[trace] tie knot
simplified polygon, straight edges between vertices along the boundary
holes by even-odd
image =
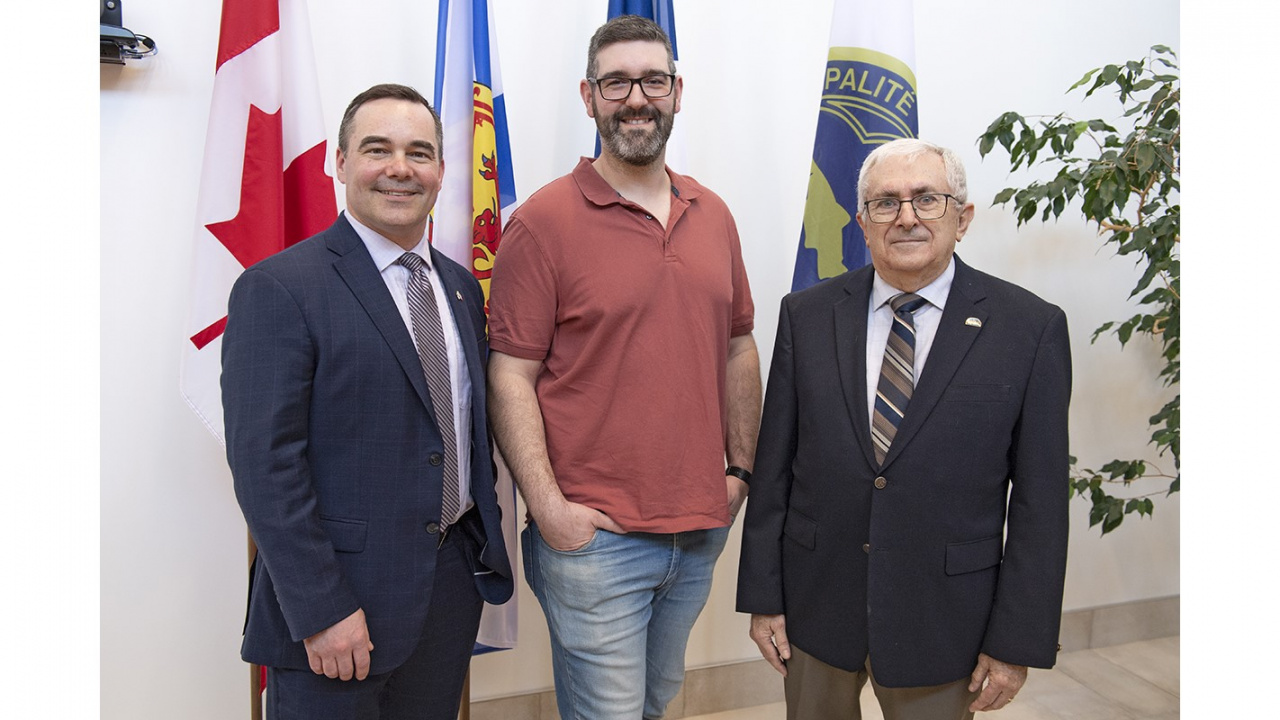
[[[927,300],[916,294],[912,293],[902,293],[890,299],[889,303],[894,313],[898,314],[903,311],[913,313],[927,303]]]
[[[415,274],[424,267],[425,262],[421,256],[411,252],[405,252],[396,262],[402,265]]]

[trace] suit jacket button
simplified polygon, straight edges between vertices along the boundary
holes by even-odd
[[[440,466],[443,461],[443,456],[439,453],[432,453],[429,457],[429,461],[432,466]]]
[[[439,532],[440,528],[439,524],[435,522],[428,522],[425,527],[426,531],[430,534],[436,534]]]
[[[884,489],[887,485],[887,480],[882,475],[874,480],[874,484],[875,488],[880,489]]]
[[[862,545],[863,552],[869,554],[870,552],[871,547],[869,543],[866,543]]]

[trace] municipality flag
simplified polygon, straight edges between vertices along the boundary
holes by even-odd
[[[867,251],[862,233],[856,221],[858,171],[866,157],[877,146],[899,138],[918,136],[912,2],[872,3],[868,0],[835,0],[828,59],[822,82],[822,93],[802,230],[798,247],[792,286],[793,292],[868,263]]]

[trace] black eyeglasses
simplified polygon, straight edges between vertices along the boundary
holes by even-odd
[[[634,85],[639,85],[645,97],[656,99],[669,96],[673,92],[675,75],[671,74],[657,74],[638,78],[613,77],[597,78],[588,78],[588,81],[596,85],[603,99],[610,100],[623,100],[629,97]]]
[[[908,202],[912,205],[915,216],[922,220],[931,220],[941,218],[947,212],[947,200],[956,200],[953,195],[941,193],[927,193],[905,200],[889,197],[873,199],[864,203],[871,221],[880,224],[893,222],[898,218],[903,202]]]

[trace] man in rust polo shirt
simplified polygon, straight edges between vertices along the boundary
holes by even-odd
[[[746,493],[759,421],[761,386],[753,329],[753,306],[734,221],[722,200],[693,180],[665,168],[665,147],[683,92],[668,39],[656,23],[624,15],[602,26],[592,38],[581,96],[602,137],[602,154],[540,190],[511,216],[494,271],[490,309],[490,404],[495,436],[527,503],[531,520],[523,536],[526,575],[548,618],[560,715],[566,718],[660,718],[682,683],[687,637],[709,594],[713,567]]]

